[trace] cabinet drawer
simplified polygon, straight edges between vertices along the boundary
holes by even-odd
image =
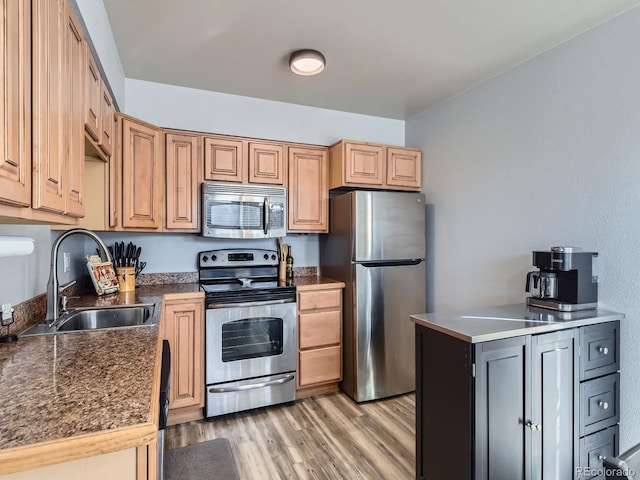
[[[604,428],[615,425],[619,419],[619,372],[608,376],[591,380],[581,383],[580,388],[580,436],[588,435]]]
[[[298,375],[299,386],[304,386],[341,380],[341,350],[340,346],[323,348],[304,351],[299,352]]]
[[[341,342],[341,310],[334,310],[315,313],[299,314],[299,348],[302,349],[338,344]]]
[[[619,427],[616,425],[580,439],[579,456],[579,463],[578,468],[593,471],[597,471],[603,468],[602,457],[610,457],[618,454],[619,442]],[[580,470],[578,470],[579,478],[605,478],[600,476],[596,476],[580,475]]]
[[[585,380],[609,374],[619,370],[619,354],[618,350],[619,342],[619,321],[584,327],[580,329],[580,379]]]
[[[298,292],[298,309],[302,311],[318,309],[335,308],[341,308],[342,293],[342,289],[331,289],[329,290],[308,291]]]

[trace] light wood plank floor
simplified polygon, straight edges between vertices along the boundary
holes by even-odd
[[[359,479],[372,480],[385,479],[394,480],[415,478],[415,394],[410,394],[372,402],[358,404],[340,392],[299,400],[292,404],[264,408],[217,418],[211,421],[192,422],[166,428],[165,449],[177,448],[221,437],[229,439],[241,480],[288,479]]]

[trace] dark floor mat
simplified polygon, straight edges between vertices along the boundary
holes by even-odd
[[[203,480],[207,479],[226,480],[239,480],[239,478],[228,439],[224,438],[219,438],[177,449],[164,451],[164,480]]]

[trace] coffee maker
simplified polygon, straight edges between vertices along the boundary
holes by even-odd
[[[579,247],[552,247],[550,251],[533,251],[533,265],[540,270],[528,272],[526,281],[525,292],[531,292],[537,288],[538,294],[527,298],[527,305],[568,312],[597,308],[597,302],[598,288],[597,277],[592,275],[592,264],[593,258],[598,256],[598,252],[582,252]]]

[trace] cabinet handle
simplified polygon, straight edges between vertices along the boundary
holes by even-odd
[[[606,460],[606,456],[600,455],[598,455],[597,459],[602,462],[605,458]]]
[[[605,410],[606,410],[610,407],[609,406],[608,402],[599,401],[598,405]]]
[[[542,427],[541,425],[533,423],[530,421],[526,423],[525,426],[529,428],[533,431],[541,431]]]
[[[604,355],[606,355],[610,352],[609,351],[607,347],[600,347],[599,346],[598,351]]]

